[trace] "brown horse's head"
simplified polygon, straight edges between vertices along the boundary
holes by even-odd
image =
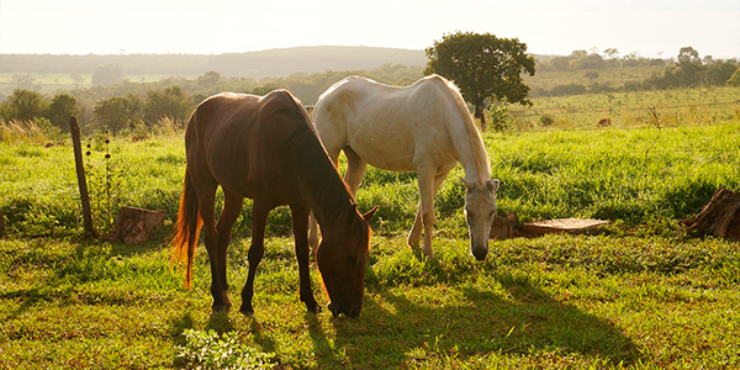
[[[377,206],[361,216],[354,206],[346,217],[339,224],[345,226],[328,228],[322,231],[323,237],[317,252],[317,262],[325,288],[330,300],[328,307],[335,317],[341,314],[351,317],[359,317],[362,308],[364,297],[364,279],[371,232],[368,222],[378,208]]]

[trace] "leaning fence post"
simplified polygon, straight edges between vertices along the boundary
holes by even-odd
[[[86,233],[95,238],[99,237],[93,226],[90,202],[86,181],[84,168],[79,126],[75,117],[71,115],[70,120],[70,130],[72,137],[74,151],[76,170],[81,199],[84,219],[84,228]]]

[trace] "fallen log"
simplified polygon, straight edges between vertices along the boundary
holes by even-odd
[[[594,219],[565,218],[526,223],[525,222],[522,226],[523,231],[535,235],[540,235],[552,233],[562,233],[579,234],[596,232],[602,227],[608,225],[609,221]]]

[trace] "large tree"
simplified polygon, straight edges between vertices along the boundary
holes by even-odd
[[[76,103],[76,99],[68,94],[65,93],[54,96],[51,103],[46,112],[46,116],[50,121],[53,126],[58,127],[64,132],[69,132],[69,124],[70,116],[77,116],[79,113],[79,109]]]
[[[505,100],[512,103],[531,104],[527,97],[530,88],[524,84],[521,77],[522,73],[535,74],[535,62],[532,56],[527,55],[527,45],[516,39],[498,38],[490,33],[482,34],[467,32],[458,32],[444,35],[441,41],[435,41],[433,46],[426,49],[426,54],[429,60],[424,74],[436,73],[454,81],[467,101],[475,106],[475,117],[481,119],[481,128],[485,131],[486,121],[483,112],[486,99],[491,98],[498,101]]]
[[[26,122],[34,120],[39,117],[42,117],[49,104],[39,92],[22,89],[15,89],[12,95],[5,101],[0,104],[0,114],[6,122],[14,120]]]
[[[131,127],[141,120],[143,108],[141,100],[132,93],[125,97],[114,97],[98,101],[95,106],[94,111],[94,115],[101,125],[111,130],[114,136],[122,129]]]
[[[159,120],[166,117],[178,122],[183,121],[187,119],[192,108],[192,97],[186,95],[183,91],[181,87],[177,86],[166,87],[163,91],[149,91],[147,94],[146,103],[144,109],[144,117],[150,124],[154,124]]]

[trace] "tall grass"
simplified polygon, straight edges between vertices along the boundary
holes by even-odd
[[[0,119],[0,143],[13,143],[36,144],[43,144],[48,141],[46,132],[33,121],[20,121],[14,120],[6,123],[6,122]]]
[[[503,181],[498,195],[499,213],[517,212],[522,221],[575,216],[607,219],[631,227],[663,220],[670,224],[699,211],[717,188],[740,190],[740,159],[736,154],[740,146],[740,127],[736,122],[704,126],[544,132],[489,133],[484,136],[495,176]],[[73,235],[81,230],[79,203],[71,146],[44,147],[23,143],[0,145],[0,164],[3,176],[0,186],[0,208],[8,219],[8,233],[20,236]],[[114,161],[115,184],[102,185],[116,187],[97,193],[101,196],[115,195],[115,203],[106,217],[110,218],[124,205],[163,210],[173,219],[178,207],[185,162],[181,134],[175,134],[132,143],[129,138],[112,138],[108,150]],[[370,168],[358,193],[360,209],[381,205],[373,226],[381,232],[393,233],[404,232],[410,228],[418,200],[415,174],[409,173],[397,174]],[[458,237],[466,234],[462,206],[464,202],[464,187],[459,179],[464,173],[458,165],[443,184],[435,201],[440,236]],[[268,233],[285,235],[290,232],[290,213],[285,206],[271,212]],[[251,227],[250,201],[237,223],[236,233],[248,234]],[[107,165],[93,149],[94,155],[86,159],[91,167],[101,170]]]

